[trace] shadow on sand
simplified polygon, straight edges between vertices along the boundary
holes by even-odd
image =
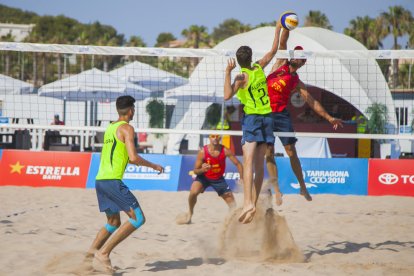
[[[182,259],[171,261],[158,261],[153,263],[149,263],[145,264],[146,266],[151,267],[153,267],[145,271],[149,271],[154,272],[169,270],[178,269],[186,269],[187,267],[194,266],[200,266],[203,264],[208,264],[221,265],[225,263],[225,260],[221,258],[209,258],[205,259],[201,258],[194,258],[192,259],[186,260]]]
[[[400,247],[409,247],[414,248],[414,242],[387,241],[375,244],[369,243],[370,242],[362,243],[357,243],[346,241],[342,242],[333,242],[326,245],[327,249],[318,249],[311,247],[312,249],[311,251],[305,254],[307,261],[311,258],[313,254],[324,255],[334,253],[340,253],[345,254],[357,252],[365,248],[375,250],[387,250],[395,252],[400,252],[395,248]]]

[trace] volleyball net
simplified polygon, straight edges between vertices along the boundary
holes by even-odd
[[[236,49],[217,48],[213,49],[114,47],[82,45],[64,45],[0,42],[0,121],[3,131],[7,126],[11,129],[25,127],[46,130],[58,116],[56,123],[64,123],[61,129],[102,131],[109,123],[117,118],[115,99],[122,95],[132,95],[136,100],[136,115],[131,123],[139,133],[165,134],[166,143],[175,143],[182,146],[182,140],[189,140],[189,144],[202,144],[203,137],[211,133],[220,133],[236,137],[241,135],[242,108],[237,98],[227,101],[223,100],[224,75],[228,59],[235,56]],[[301,80],[305,83],[309,92],[331,115],[344,120],[344,127],[335,132],[331,125],[312,111],[298,92],[291,92],[288,107],[296,133],[276,133],[280,136],[295,136],[307,138],[321,138],[349,140],[360,138],[369,138],[377,140],[404,140],[411,144],[413,135],[414,81],[411,71],[414,60],[414,50],[344,51],[322,51],[279,51],[275,58],[306,58],[307,62],[298,72]],[[261,58],[264,52],[254,52],[254,60]],[[232,74],[233,79],[241,69],[237,67]],[[264,70],[268,74],[275,60]]]

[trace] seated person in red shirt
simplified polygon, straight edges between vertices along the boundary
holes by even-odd
[[[52,125],[63,125],[66,124],[62,121],[60,121],[59,116],[60,115],[56,114],[54,115],[54,119],[51,124]]]

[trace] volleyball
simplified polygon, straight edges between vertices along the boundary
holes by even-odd
[[[280,20],[282,27],[290,31],[294,30],[298,25],[299,22],[298,17],[295,12],[287,11],[289,12],[285,12],[281,15]]]

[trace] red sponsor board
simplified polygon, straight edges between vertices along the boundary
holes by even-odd
[[[85,188],[87,180],[91,157],[90,153],[53,152],[38,152],[14,150],[4,150],[1,162],[0,173],[0,185],[9,185],[24,186],[43,187],[47,186],[54,187],[66,187]]]
[[[391,195],[414,196],[414,160],[392,160],[370,159],[369,162],[368,187],[368,195]]]

